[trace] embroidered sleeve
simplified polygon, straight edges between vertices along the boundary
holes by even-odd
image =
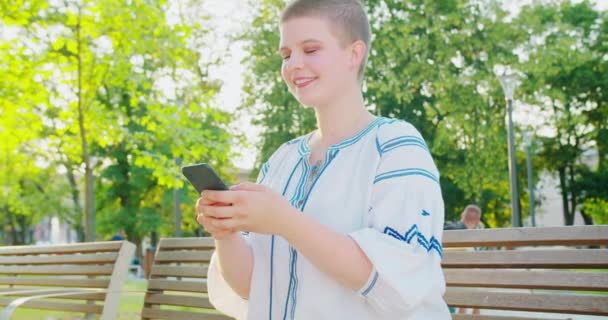
[[[376,145],[380,160],[375,177],[372,181],[368,228],[350,234],[373,263],[374,269],[365,285],[360,290],[360,294],[385,317],[401,317],[424,304],[435,303],[440,312],[447,310],[442,298],[445,286],[440,264],[442,255],[441,239],[444,213],[443,203],[439,181],[439,175],[426,144],[417,131],[409,124],[402,122],[392,124],[385,136],[379,133]]]

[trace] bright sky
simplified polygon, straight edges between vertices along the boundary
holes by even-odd
[[[223,85],[218,97],[219,107],[229,111],[233,111],[241,104],[241,88],[243,84],[243,68],[241,62],[246,54],[241,44],[237,43],[227,43],[227,39],[220,37],[218,45],[227,49],[227,54],[223,65],[210,71],[210,76],[223,80]],[[234,32],[242,30],[247,20],[247,13],[251,11],[247,9],[246,0],[227,0],[217,1],[207,1],[209,8],[218,24],[218,32]],[[257,153],[255,146],[258,137],[260,133],[260,129],[251,125],[251,118],[247,117],[243,117],[236,120],[234,125],[239,132],[245,132],[248,140],[248,147],[238,148],[239,156],[233,160],[233,164],[239,168],[250,169],[253,167]]]

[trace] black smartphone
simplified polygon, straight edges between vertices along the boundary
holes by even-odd
[[[198,192],[199,194],[206,190],[229,190],[225,184],[211,166],[205,163],[190,165],[182,167],[182,173]]]

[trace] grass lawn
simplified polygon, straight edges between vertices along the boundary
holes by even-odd
[[[131,320],[138,319],[143,305],[144,293],[146,286],[145,280],[135,279],[129,279],[124,287],[124,291],[136,291],[137,293],[130,292],[121,294],[119,314],[116,320]],[[46,310],[40,310],[19,308],[13,315],[11,319],[20,320],[75,320],[84,319],[84,315],[79,313],[69,313]]]

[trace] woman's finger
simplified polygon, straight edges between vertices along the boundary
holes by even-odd
[[[204,230],[214,235],[220,233],[226,232],[230,233],[236,231],[232,229],[224,229],[220,227],[216,226],[219,225],[213,221],[216,220],[224,220],[222,219],[217,219],[209,217],[207,217],[203,215],[199,215],[197,218],[197,222],[202,226]]]
[[[238,193],[231,191],[220,191],[210,190],[206,190],[201,193],[201,197],[205,201],[209,203],[223,203],[232,204],[238,201],[239,195]]]
[[[197,216],[199,215],[203,215],[205,214],[204,209],[207,206],[212,207],[214,207],[219,206],[217,207],[226,206],[230,206],[229,204],[221,203],[213,203],[205,204],[205,200],[204,200],[201,198],[200,197],[197,201],[195,209],[196,211]]]
[[[237,228],[238,223],[236,219],[232,219],[228,218],[227,219],[207,218],[209,219],[209,223],[215,228],[223,231],[228,230],[236,230]]]
[[[200,206],[200,211],[205,217],[222,218],[233,218],[237,215],[237,211],[236,207],[232,206],[225,206],[205,205]]]
[[[202,226],[206,229],[208,228],[207,223],[207,219],[209,218],[205,217],[202,213],[198,213],[200,214],[197,214],[196,221]]]
[[[201,197],[197,200],[196,206],[198,207],[199,204],[204,205],[218,205],[223,206],[230,205],[230,203],[221,202],[215,201]]]
[[[248,182],[243,182],[238,184],[231,187],[230,190],[233,191],[261,191],[265,190],[266,187],[262,185],[254,183]]]

